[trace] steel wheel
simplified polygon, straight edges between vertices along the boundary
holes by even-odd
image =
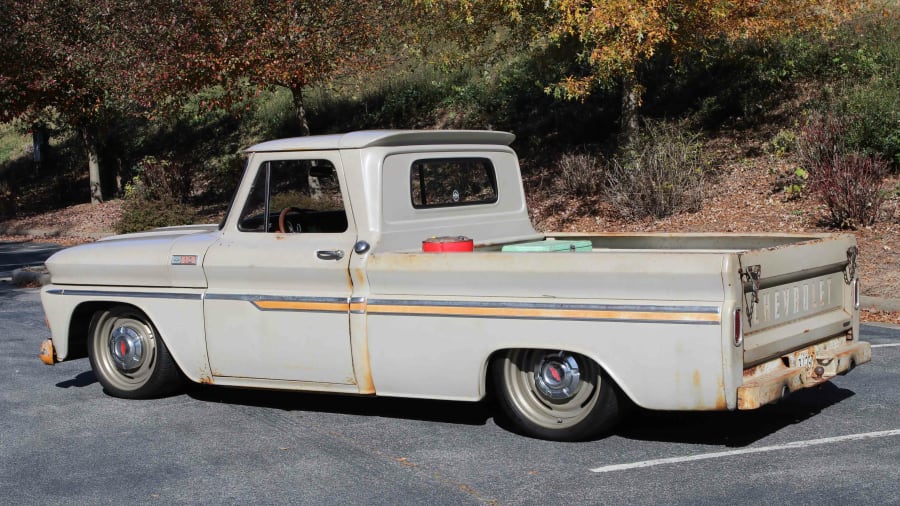
[[[495,359],[493,366],[494,379],[498,400],[504,412],[513,424],[525,433],[540,438],[556,440],[574,440],[590,438],[610,429],[618,419],[619,405],[616,391],[609,382],[605,380],[598,365],[584,356],[564,351],[546,350],[511,350]]]
[[[96,313],[91,322],[89,356],[92,367],[98,380],[109,394],[120,397],[139,398],[159,396],[169,393],[181,384],[181,374],[149,319],[140,311],[129,306],[117,306],[112,309]]]

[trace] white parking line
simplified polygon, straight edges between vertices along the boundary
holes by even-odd
[[[889,344],[879,344],[871,345],[871,348],[893,347],[897,347],[900,346],[900,343],[893,343]]]
[[[796,442],[756,448],[750,448],[680,457],[657,459],[631,463],[611,465],[590,469],[593,473],[604,473],[632,469],[696,461],[741,455],[767,452],[803,448],[820,445],[866,439],[900,436],[900,429],[856,434]]]

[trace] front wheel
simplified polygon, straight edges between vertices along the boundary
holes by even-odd
[[[508,351],[497,356],[492,363],[493,383],[497,400],[507,418],[523,433],[537,438],[561,441],[583,440],[596,437],[611,430],[619,420],[622,402],[616,389],[593,360],[578,354],[564,351],[519,349]]]
[[[147,398],[163,396],[172,393],[183,383],[183,376],[171,357],[167,348],[149,319],[140,311],[130,306],[120,305],[107,310],[97,312],[92,319],[90,329],[89,359],[95,375],[107,393],[116,397],[131,398]]]

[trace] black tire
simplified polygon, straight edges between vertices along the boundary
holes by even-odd
[[[184,377],[172,359],[164,342],[147,316],[132,306],[120,305],[95,313],[90,324],[88,354],[94,374],[109,395],[131,399],[160,397],[173,393],[183,385]]]
[[[564,351],[517,349],[498,354],[491,363],[493,385],[497,401],[504,415],[514,427],[526,435],[542,439],[561,441],[576,441],[590,439],[606,434],[613,429],[619,420],[625,400],[620,393],[595,362],[581,355]]]

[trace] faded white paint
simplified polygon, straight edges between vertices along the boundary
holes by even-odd
[[[54,282],[41,292],[59,360],[69,357],[72,328],[72,313],[83,304],[130,303],[152,319],[181,369],[192,380],[239,386],[468,400],[484,397],[488,359],[496,351],[512,348],[564,349],[591,357],[641,406],[654,409],[691,410],[735,409],[744,368],[841,334],[858,340],[858,315],[842,270],[854,237],[834,234],[538,234],[530,224],[511,134],[496,132],[380,131],[273,141],[249,148],[248,169],[224,226],[180,227],[118,237],[64,250],[47,261]],[[238,218],[260,165],[271,160],[328,160],[337,172],[349,226],[343,233],[250,233],[239,230]],[[498,200],[492,204],[415,210],[410,200],[409,163],[419,158],[474,157],[490,159],[496,170]],[[556,238],[590,240],[593,251],[581,253],[501,253],[502,244]],[[475,253],[429,254],[420,252],[421,241],[435,235],[467,235],[476,241]],[[781,280],[763,288],[751,319],[739,268],[761,265],[762,281]],[[743,308],[744,342],[735,347],[732,314]],[[321,259],[322,252],[343,252],[340,259]],[[369,247],[353,251],[363,240]]]

